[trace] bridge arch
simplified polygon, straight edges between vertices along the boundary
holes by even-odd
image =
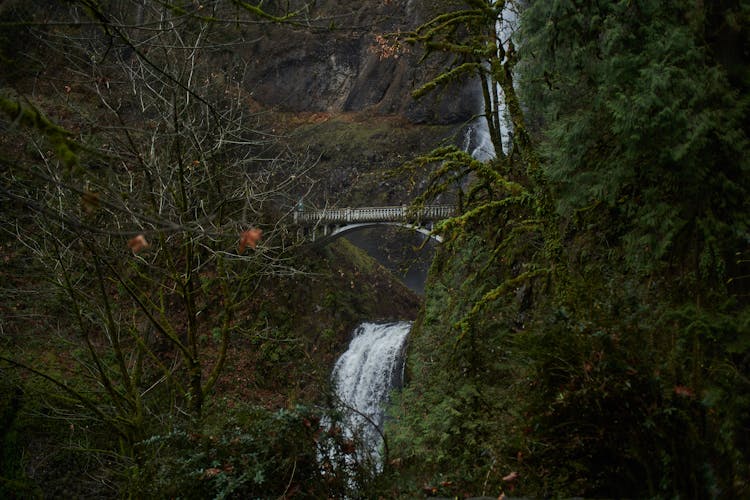
[[[361,229],[379,226],[395,226],[409,229],[424,235],[434,240],[438,243],[444,242],[442,236],[433,233],[431,229],[420,225],[398,222],[387,222],[374,222],[354,223],[341,226],[329,226],[328,230],[324,229],[323,234],[317,237],[313,234],[311,241],[328,243],[348,233]]]

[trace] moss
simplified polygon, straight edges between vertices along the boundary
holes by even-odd
[[[72,133],[54,123],[40,111],[30,104],[23,105],[18,101],[0,95],[0,109],[10,120],[23,126],[34,129],[46,137],[53,146],[62,164],[68,169],[72,169],[78,165],[78,156],[77,151],[81,149],[72,139]]]
[[[455,126],[415,125],[399,117],[370,116],[364,113],[352,114],[327,115],[320,121],[290,124],[290,141],[300,151],[306,151],[319,158],[316,168],[312,173],[325,187],[312,202],[319,205],[328,204],[359,206],[408,203],[413,197],[411,184],[389,178],[391,171],[419,154],[429,151],[443,141],[454,142]]]

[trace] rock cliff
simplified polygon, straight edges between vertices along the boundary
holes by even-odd
[[[247,28],[244,35],[247,42],[243,44],[240,54],[248,64],[243,76],[244,85],[258,102],[287,111],[327,112],[331,113],[369,111],[383,115],[400,114],[415,123],[461,123],[470,118],[477,108],[474,88],[464,85],[451,88],[440,94],[416,101],[411,98],[411,91],[434,75],[442,61],[419,64],[420,52],[412,47],[398,43],[395,34],[410,31],[426,18],[430,2],[410,0],[372,0],[357,2],[338,0],[322,0],[311,4],[303,14],[307,24],[291,28],[287,25],[258,24]]]

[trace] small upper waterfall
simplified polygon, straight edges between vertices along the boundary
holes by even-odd
[[[349,412],[345,431],[351,436],[357,436],[366,446],[371,457],[379,461],[382,441],[381,434],[385,408],[391,389],[400,386],[403,380],[404,347],[406,339],[411,327],[411,322],[386,323],[388,324],[362,323],[355,331],[348,349],[336,362],[332,376],[337,394]]]
[[[468,126],[465,132],[463,150],[467,152],[474,158],[481,161],[485,161],[496,157],[497,153],[491,139],[486,115],[482,114],[473,120]],[[490,79],[486,83],[495,87],[486,89],[488,95],[493,95],[493,89],[497,96],[497,100],[492,102],[493,112],[499,115],[500,140],[504,154],[510,154],[512,147],[513,124],[508,114],[503,91],[499,84]],[[495,38],[497,46],[505,51],[509,49],[511,40],[518,29],[519,15],[513,2],[506,2],[501,15],[495,25]],[[485,63],[488,70],[490,63]],[[506,62],[507,56],[502,62]]]

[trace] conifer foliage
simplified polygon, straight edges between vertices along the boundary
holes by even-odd
[[[748,203],[750,192],[748,128],[750,12],[744,2],[687,2],[642,0],[457,2],[417,33],[427,33],[443,19],[452,22],[439,49],[481,54],[475,33],[493,33],[507,8],[521,9],[520,31],[513,34],[514,55],[497,60],[514,73],[507,97],[520,93],[519,106],[506,108],[516,126],[512,161],[500,156],[482,167],[474,160],[458,161],[456,155],[427,158],[441,179],[449,171],[474,173],[461,214],[441,226],[449,235],[433,267],[423,318],[412,334],[408,365],[409,383],[395,404],[391,438],[400,455],[392,477],[406,489],[422,483],[441,495],[497,495],[625,497],[743,497],[748,495],[750,384],[750,308],[748,302]],[[431,37],[422,39],[428,52],[437,48]],[[502,108],[493,105],[492,112],[497,120]]]
[[[547,173],[558,189],[557,204],[563,214],[596,206],[612,209],[615,221],[630,245],[631,260],[650,265],[672,252],[695,251],[701,278],[722,273],[748,232],[747,207],[749,161],[746,118],[748,111],[747,7],[740,2],[724,2],[724,6],[643,0],[639,1],[569,2],[532,2],[524,17],[526,103],[543,122],[542,141]]]

